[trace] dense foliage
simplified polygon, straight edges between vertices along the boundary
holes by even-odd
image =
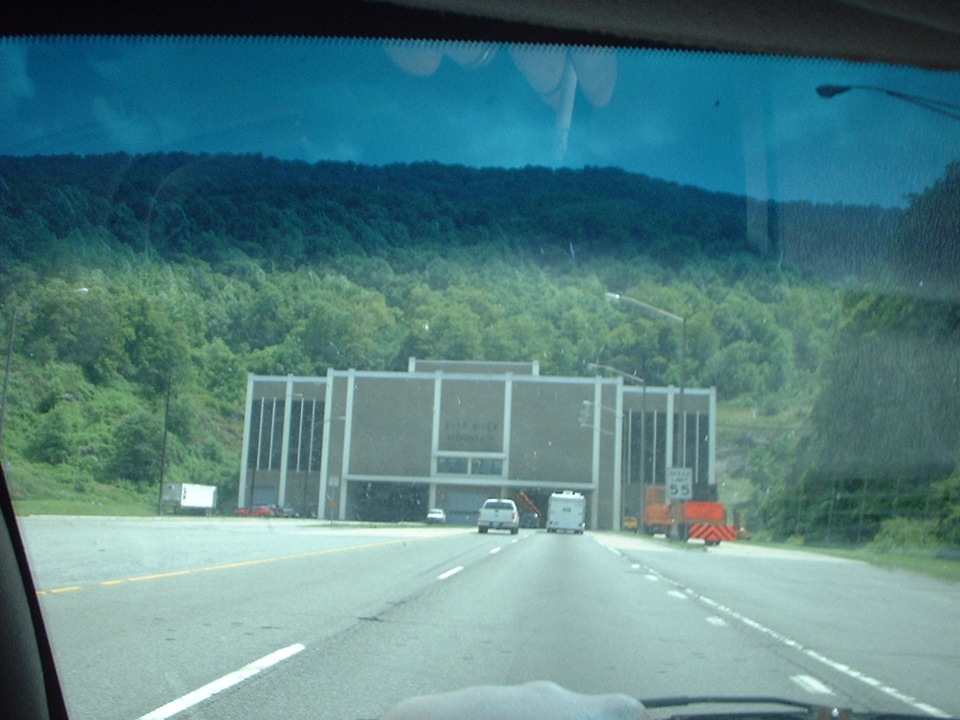
[[[12,355],[4,453],[20,496],[35,492],[31,478],[52,477],[82,493],[95,482],[155,486],[160,476],[163,428],[169,430],[164,473],[168,480],[219,484],[226,503],[237,480],[245,374],[323,374],[328,367],[405,370],[408,357],[539,361],[543,374],[587,374],[589,362],[608,364],[660,384],[680,382],[678,326],[604,300],[605,290],[619,291],[687,318],[687,385],[714,385],[725,405],[793,419],[791,428],[751,448],[743,473],[753,482],[771,530],[815,534],[787,512],[801,485],[872,481],[878,473],[923,487],[950,474],[955,465],[956,401],[939,403],[933,428],[899,465],[884,454],[914,428],[943,382],[956,341],[943,306],[923,308],[825,282],[871,272],[895,240],[900,211],[793,204],[778,206],[674,185],[615,170],[477,170],[428,164],[377,168],[347,164],[283,162],[257,156],[176,155],[0,158],[0,298]],[[927,358],[882,397],[851,380],[849,367],[870,356],[877,366],[860,370],[865,383],[912,356],[907,340],[896,351],[872,348],[897,323],[902,339],[922,330],[938,339],[941,354]],[[883,428],[884,446],[861,466],[850,433],[866,432],[864,418]],[[891,423],[884,397],[918,408]],[[819,529],[836,522],[833,512],[805,518]],[[926,384],[913,383],[935,367]]]
[[[838,278],[856,274],[884,252],[901,211],[798,203],[764,203],[661,181],[611,168],[563,169],[473,169],[432,163],[379,167],[327,162],[312,164],[252,156],[171,154],[0,158],[0,229],[6,241],[0,261],[50,263],[55,247],[68,252],[78,239],[100,239],[103,243],[176,261],[220,262],[242,255],[292,270],[304,263],[326,263],[348,254],[387,255],[396,270],[407,249],[494,244],[498,249],[541,255],[540,263],[634,251],[674,267],[701,258],[727,258],[731,253],[748,252]]]
[[[944,178],[913,200],[894,237],[885,283],[872,289],[843,293],[841,308],[841,324],[823,364],[818,394],[810,418],[811,433],[796,444],[785,480],[768,486],[763,508],[767,525],[782,537],[796,532],[808,539],[861,541],[877,534],[878,542],[926,546],[960,541],[960,511],[957,470],[960,447],[960,329],[960,164],[948,166]]]

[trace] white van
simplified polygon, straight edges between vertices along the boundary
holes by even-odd
[[[585,518],[586,500],[582,494],[568,491],[557,493],[552,493],[549,502],[547,520],[547,532],[554,532],[563,531],[583,534],[585,527]]]

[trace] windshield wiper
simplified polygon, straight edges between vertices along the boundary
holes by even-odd
[[[749,706],[753,705],[782,706],[786,710],[714,712],[670,715],[671,720],[730,720],[734,718],[770,718],[774,717],[799,718],[806,720],[930,720],[930,715],[883,712],[855,712],[850,709],[826,705],[816,705],[795,700],[769,696],[676,696],[658,698],[640,699],[641,703],[648,709],[679,707],[694,705],[730,705]]]
[[[819,707],[814,705],[793,700],[769,696],[676,696],[670,697],[647,699],[641,699],[640,701],[646,708],[676,707],[699,704],[769,704],[793,707],[811,711]]]

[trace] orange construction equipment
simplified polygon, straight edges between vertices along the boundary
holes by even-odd
[[[682,539],[694,538],[703,540],[708,545],[718,544],[722,541],[732,541],[737,539],[737,528],[727,525],[725,508],[722,503],[711,501],[698,501],[690,500],[680,501],[677,510],[665,501],[665,485],[651,485],[646,487],[642,531],[650,535],[661,533]]]
[[[516,501],[517,505],[524,511],[527,512],[536,513],[539,517],[543,517],[541,511],[528,495],[524,491],[520,491],[517,496]]]

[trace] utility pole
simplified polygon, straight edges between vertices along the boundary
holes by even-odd
[[[18,309],[15,307],[11,316],[8,339],[8,344],[6,356],[4,376],[2,391],[2,399],[0,399],[0,460],[3,456],[3,450],[4,432],[6,411],[10,372],[11,368],[15,331]]]
[[[172,363],[168,368],[166,384],[162,440],[159,476],[159,482],[157,508],[157,516],[163,515],[163,492],[165,476],[169,414],[172,380]]]

